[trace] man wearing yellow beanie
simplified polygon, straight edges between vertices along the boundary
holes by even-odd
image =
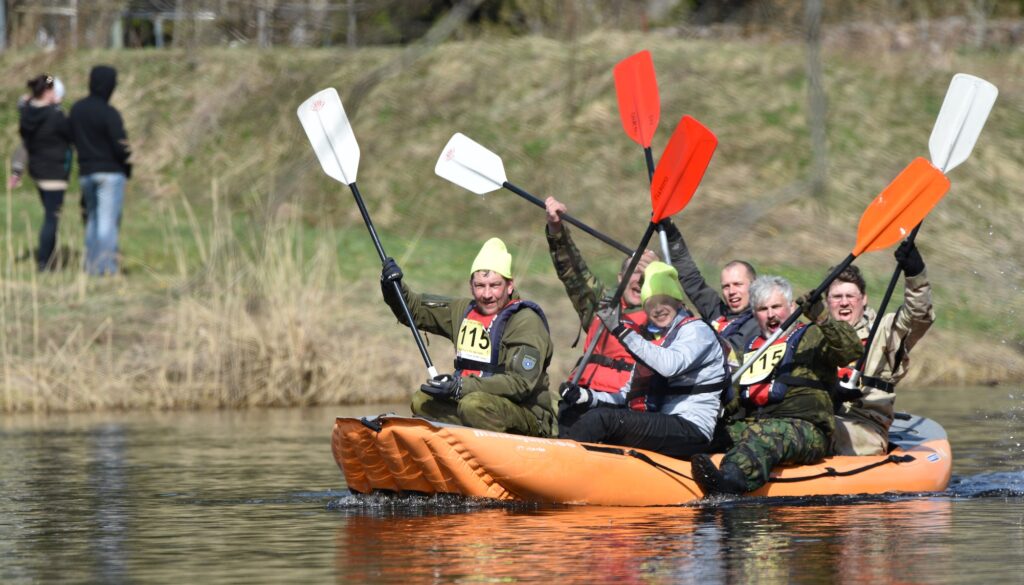
[[[455,372],[429,380],[413,396],[411,407],[414,414],[433,420],[495,431],[545,437],[557,436],[557,399],[549,392],[547,371],[552,355],[552,346],[546,319],[540,307],[531,301],[520,299],[512,277],[512,258],[503,241],[492,237],[483,246],[471,265],[469,276],[471,298],[454,298],[413,293],[402,280],[403,274],[393,259],[389,258],[384,263],[381,280],[385,300],[399,321],[405,323],[401,305],[389,281],[398,281],[417,328],[451,339],[456,349]]]
[[[648,318],[646,326],[638,331],[622,320],[618,308],[601,310],[598,315],[604,325],[635,358],[636,364],[631,377],[618,393],[596,392],[581,388],[576,395],[562,397],[587,410],[567,433],[568,438],[583,442],[598,442],[653,450],[674,457],[685,457],[710,450],[720,406],[720,395],[730,384],[728,364],[719,338],[707,323],[689,313],[683,305],[683,293],[675,268],[656,260],[646,267],[641,292],[641,300]]]

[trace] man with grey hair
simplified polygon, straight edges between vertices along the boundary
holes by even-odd
[[[720,467],[716,467],[707,455],[694,455],[692,460],[694,479],[706,494],[741,494],[756,490],[768,481],[771,469],[780,464],[811,464],[828,455],[835,425],[830,390],[836,384],[837,368],[858,358],[864,350],[851,324],[833,318],[826,310],[821,297],[811,299],[806,295],[798,301],[812,324],[797,323],[778,339],[741,375],[736,396],[727,404],[728,433],[734,444],[723,457]],[[750,289],[751,306],[761,334],[747,345],[748,360],[791,314],[795,308],[791,284],[786,279],[776,276],[762,276],[755,280]]]

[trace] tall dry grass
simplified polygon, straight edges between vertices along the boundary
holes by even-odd
[[[5,412],[103,409],[274,406],[403,401],[414,381],[423,376],[415,361],[394,358],[406,342],[402,329],[376,315],[365,319],[362,299],[369,294],[380,295],[374,283],[350,283],[340,276],[338,244],[325,234],[307,243],[297,222],[285,220],[263,226],[232,219],[225,208],[216,204],[209,224],[202,225],[185,200],[167,208],[163,243],[178,262],[177,275],[132,275],[133,280],[148,278],[153,282],[141,303],[137,284],[126,301],[127,278],[89,279],[75,269],[37,277],[33,262],[21,262],[8,231],[0,329],[11,332],[0,341],[3,380],[0,407]],[[198,266],[190,265],[189,248],[198,250]]]

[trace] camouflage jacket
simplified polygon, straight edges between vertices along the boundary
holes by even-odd
[[[590,270],[572,239],[568,226],[564,225],[558,234],[552,234],[545,228],[551,258],[558,277],[563,284],[570,300],[579,317],[581,326],[584,330],[588,328],[598,309],[607,304],[611,299],[615,291],[606,287]],[[640,306],[624,306],[623,312],[627,313],[640,310]]]
[[[858,359],[863,351],[863,347],[853,327],[844,321],[838,321],[830,317],[821,325],[811,324],[797,347],[791,376],[818,381],[828,388],[833,388],[837,382],[838,368]],[[760,407],[742,408],[737,398],[726,408],[732,419],[792,418],[805,420],[814,424],[829,437],[835,428],[832,398],[826,389],[808,386],[794,386],[788,390],[781,402]]]

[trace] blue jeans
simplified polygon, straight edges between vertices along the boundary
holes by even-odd
[[[118,270],[118,231],[120,226],[126,178],[125,173],[103,172],[80,176],[80,183],[88,217],[85,232],[85,244],[86,250],[85,269],[91,275],[117,274]]]

